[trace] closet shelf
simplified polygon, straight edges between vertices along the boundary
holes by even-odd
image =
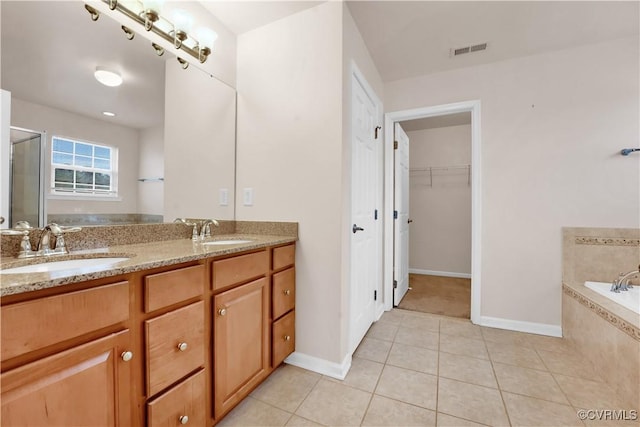
[[[164,179],[163,177],[160,177],[156,178],[141,178],[137,180],[140,182],[160,182],[164,181]]]
[[[409,169],[410,175],[416,177],[425,176],[423,177],[429,176],[429,187],[433,187],[433,178],[434,172],[446,171],[450,171],[454,173],[460,173],[458,172],[466,173],[467,177],[467,185],[471,185],[471,165],[450,165],[446,166],[440,166],[418,167],[414,167]]]

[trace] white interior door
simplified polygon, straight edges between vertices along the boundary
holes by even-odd
[[[409,277],[408,267],[409,261],[409,139],[399,123],[395,123],[394,130],[394,139],[397,143],[397,149],[394,150],[395,167],[394,228],[394,306],[398,305],[408,289]]]
[[[377,221],[376,210],[380,210],[378,193],[380,192],[380,157],[382,146],[381,139],[376,140],[377,112],[376,103],[364,88],[354,74],[352,78],[352,168],[351,215],[352,219],[349,232],[351,236],[351,274],[350,315],[351,320],[350,337],[350,345],[353,352],[375,319],[375,298],[381,282],[379,271],[382,262],[379,255],[378,244],[381,237],[380,228],[381,221]]]

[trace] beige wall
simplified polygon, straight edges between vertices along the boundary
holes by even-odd
[[[467,274],[471,274],[471,190],[466,169],[452,169],[447,171],[434,170],[431,175],[427,172],[411,172],[410,177],[410,217],[413,221],[410,227],[409,246],[409,268],[415,270]],[[410,142],[410,168],[440,167],[471,164],[471,125],[462,125],[407,132]]]
[[[482,300],[481,315],[485,316],[555,325],[561,325],[561,226],[600,227],[638,227],[640,220],[640,196],[637,185],[640,178],[638,157],[621,157],[618,152],[624,147],[637,145],[639,129],[639,43],[637,38],[629,38],[388,83],[385,87],[385,110],[392,111],[477,99],[482,101]]]
[[[198,69],[183,70],[177,61],[166,61],[166,68],[164,142],[164,217],[165,221],[172,221],[178,217],[225,219],[230,220],[234,219],[234,200],[233,196],[235,163],[235,90]],[[222,187],[229,190],[229,202],[227,206],[219,206],[219,191]]]
[[[47,197],[47,214],[96,213],[137,213],[138,187],[137,183],[138,165],[138,146],[139,132],[135,129],[117,125],[21,100],[14,97],[11,101],[11,125],[37,131],[46,131],[47,135],[45,162],[50,162],[51,156],[51,137],[56,136],[68,137],[95,143],[104,144],[118,148],[118,192],[119,200],[109,200],[93,201],[86,198],[78,199]],[[50,165],[45,174],[45,190],[47,194],[51,186],[50,181]]]
[[[149,179],[164,178],[164,126],[158,126],[153,128],[144,129],[140,131],[139,152],[139,164],[138,179]],[[138,209],[137,213],[153,215],[163,215],[164,209],[164,182],[160,181],[147,181],[145,182],[138,182]]]

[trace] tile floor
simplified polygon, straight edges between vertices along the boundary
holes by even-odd
[[[617,398],[613,390],[601,380],[594,368],[562,339],[481,327],[464,320],[395,309],[386,313],[370,329],[354,355],[351,369],[345,380],[341,381],[288,365],[283,365],[220,422],[219,426],[476,426],[584,426],[607,425],[640,426],[637,421],[582,421],[576,416],[579,409],[637,409]]]

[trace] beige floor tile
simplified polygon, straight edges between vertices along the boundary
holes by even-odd
[[[504,392],[503,397],[511,422],[513,426],[582,426],[583,424],[577,416],[576,410],[570,406],[519,395]]]
[[[569,402],[551,374],[547,372],[514,366],[497,363],[494,363],[494,368],[500,389],[504,391],[511,392],[567,405]]]
[[[392,310],[384,312],[379,321],[383,321],[396,324],[400,324],[404,321],[405,314],[402,310],[392,309]]]
[[[344,426],[355,426],[360,424],[363,418],[371,398],[371,394],[351,387],[321,379],[296,411],[296,415],[325,425]]]
[[[371,326],[366,335],[367,337],[382,340],[389,341],[393,341],[400,325],[398,324],[380,320]]]
[[[485,341],[500,342],[500,343],[513,344],[520,345],[520,346],[532,348],[532,344],[529,338],[530,334],[502,329],[483,327],[481,329]]]
[[[523,367],[528,368],[542,370],[546,371],[547,369],[535,349],[508,343],[485,341],[490,359],[494,362],[496,362]]]
[[[429,410],[387,398],[382,396],[374,395],[372,399],[364,419],[362,426],[435,426],[436,415],[434,411]]]
[[[437,427],[481,427],[486,425],[481,424],[455,417],[449,415],[444,413],[438,412],[437,415]]]
[[[401,344],[399,343],[394,343],[392,347],[387,360],[386,364],[417,371],[437,375],[438,371],[438,352],[434,350]]]
[[[440,351],[450,353],[485,359],[489,359],[484,340],[481,340],[468,338],[451,335],[441,334],[440,337]]]
[[[323,377],[327,380],[350,386],[368,392],[372,392],[375,388],[382,371],[384,364],[361,358],[353,358],[350,370],[343,381],[327,377]]]
[[[317,423],[313,421],[306,419],[296,415],[293,415],[289,420],[286,425],[288,427],[307,427],[322,426],[322,424]]]
[[[319,380],[322,375],[289,365],[284,364],[273,372],[262,384],[251,393],[252,397],[283,410],[293,413],[300,404]]]
[[[575,352],[565,353],[554,352],[543,350],[536,350],[547,368],[550,372],[570,376],[578,377],[588,379],[592,379],[601,380],[599,375],[591,363],[584,357]]]
[[[567,339],[540,335],[530,334],[527,338],[531,346],[535,348],[535,349],[565,353],[575,351],[572,345]]]
[[[453,320],[445,319],[440,322],[440,332],[445,334],[477,339],[483,339],[480,327],[471,323],[470,321],[458,320]]]
[[[406,315],[401,325],[406,328],[418,329],[435,332],[439,332],[440,318],[433,316]]]
[[[497,384],[491,363],[490,361],[461,355],[441,352],[439,359],[439,376],[488,387],[497,388]]]
[[[391,342],[365,337],[360,344],[354,353],[354,357],[362,358],[381,363],[385,362],[392,344]]]
[[[603,382],[556,374],[553,374],[560,387],[574,407],[589,409],[626,409],[610,386]]]
[[[429,409],[436,409],[437,381],[437,377],[432,375],[422,373],[392,366],[386,365],[376,388],[375,394],[380,395]]]
[[[222,419],[217,425],[218,427],[241,426],[284,426],[290,418],[292,414],[274,407],[248,396],[237,406]]]
[[[402,344],[431,349],[438,350],[439,335],[437,332],[425,331],[417,329],[401,327],[395,337],[395,342]]]
[[[500,393],[497,389],[489,388],[440,377],[438,387],[438,412],[441,412],[469,420],[493,426],[508,426],[509,422],[505,410]]]

